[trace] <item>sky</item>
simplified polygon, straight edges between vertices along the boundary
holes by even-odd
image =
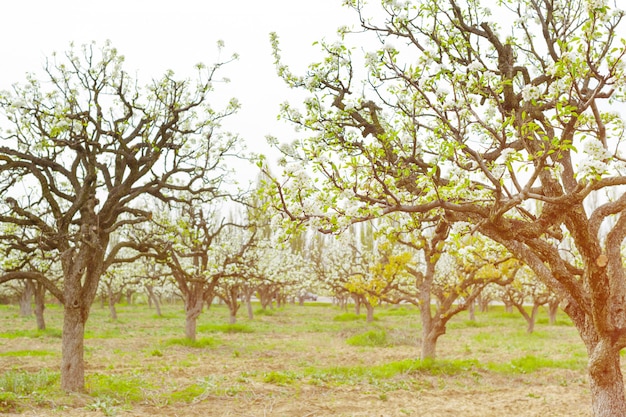
[[[280,105],[291,93],[276,75],[269,40],[269,32],[277,32],[281,40],[282,55],[297,71],[314,61],[318,50],[312,43],[322,39],[335,39],[337,27],[357,22],[355,14],[341,5],[343,0],[317,0],[313,2],[298,0],[179,0],[175,1],[157,0],[22,0],[0,2],[0,15],[4,16],[0,29],[0,89],[8,89],[13,83],[25,81],[26,72],[41,73],[46,59],[54,52],[62,53],[70,49],[70,42],[80,45],[94,41],[101,45],[108,39],[125,57],[125,71],[136,75],[143,85],[170,69],[182,78],[195,75],[194,65],[200,62],[210,64],[219,60],[216,44],[219,39],[226,43],[221,58],[226,59],[236,52],[240,59],[225,67],[221,75],[230,78],[231,83],[221,89],[228,98],[236,97],[243,106],[239,113],[225,120],[225,127],[241,136],[246,142],[249,150],[273,155],[265,140],[265,135],[272,135],[285,142],[291,141],[292,127],[276,120]]]

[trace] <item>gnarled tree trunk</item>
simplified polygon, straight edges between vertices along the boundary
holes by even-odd
[[[46,289],[44,285],[38,282],[34,286],[35,313],[37,325],[38,330],[45,330],[46,328],[44,313],[45,307],[45,297]]]
[[[85,370],[83,357],[84,351],[84,334],[86,319],[83,308],[77,303],[64,307],[64,317],[62,339],[61,383],[61,388],[66,391],[71,392],[80,392],[85,390],[84,379]]]
[[[186,315],[185,328],[185,336],[192,341],[196,341],[196,336],[197,318],[201,315],[202,311],[204,300],[201,294],[194,293],[186,294],[185,301],[185,311]]]
[[[34,285],[32,281],[28,279],[23,281],[23,290],[20,296],[19,302],[20,310],[20,316],[25,317],[30,317],[32,314],[32,306],[31,304],[33,296],[34,290]]]
[[[598,342],[589,341],[585,340],[589,356],[589,361],[588,370],[591,394],[592,394],[592,408],[594,417],[626,416],[626,402],[623,377],[620,364],[620,350],[616,348],[610,340],[602,340]]]

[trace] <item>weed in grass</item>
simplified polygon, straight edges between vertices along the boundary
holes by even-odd
[[[309,369],[305,371],[305,375],[311,378],[311,383],[315,385],[321,385],[329,383],[340,385],[353,385],[366,380],[371,384],[377,384],[381,380],[386,380],[394,377],[398,375],[409,375],[417,373],[430,374],[428,375],[451,376],[467,372],[480,366],[477,360],[433,360],[427,359],[425,360],[410,360],[398,361],[369,367],[365,366],[345,367],[336,367],[321,369]]]
[[[87,410],[94,411],[100,411],[103,415],[108,417],[110,416],[114,416],[117,414],[119,402],[113,399],[105,398],[99,398],[92,403],[85,407]]]
[[[121,332],[119,328],[114,328],[110,329],[103,329],[100,331],[96,332],[92,330],[85,330],[85,339],[108,339],[121,337]]]
[[[182,389],[172,392],[169,396],[169,400],[172,402],[184,402],[189,403],[196,402],[206,397],[213,390],[218,386],[213,378],[200,378],[193,384],[189,385]]]
[[[163,354],[159,349],[155,349],[151,351],[150,355],[154,357],[162,357],[163,355]]]
[[[273,371],[272,372],[266,373],[263,378],[264,382],[282,386],[291,385],[296,379],[295,374]]]
[[[423,359],[425,360],[407,360],[390,363],[373,368],[374,373],[379,377],[388,378],[396,374],[401,373],[411,374],[414,373],[426,373],[432,375],[445,375],[450,376],[465,373],[475,368],[479,367],[479,361],[471,359],[447,360]]]
[[[378,310],[376,314],[380,317],[384,317],[389,316],[394,317],[401,316],[399,317],[406,316],[414,316],[419,317],[419,311],[414,307],[410,307],[400,306],[398,307],[394,307],[383,309]]]
[[[198,326],[198,331],[206,333],[218,332],[225,333],[251,333],[255,331],[248,325],[242,323],[228,324],[215,324],[211,323],[209,324],[203,324]]]
[[[490,326],[489,325],[489,324],[484,322],[473,320],[463,320],[465,321],[457,322],[453,322],[449,323],[446,327],[450,330],[456,329],[473,328],[482,328]]]
[[[586,361],[578,359],[556,360],[548,358],[531,355],[526,355],[526,356],[513,360],[507,364],[498,364],[492,363],[488,364],[488,369],[497,372],[505,373],[522,374],[531,373],[543,368],[552,368],[576,370],[584,369]]]
[[[0,356],[7,357],[33,357],[48,356],[56,354],[50,351],[40,350],[20,350],[18,351],[14,351],[4,352],[0,353]]]
[[[124,403],[137,402],[143,399],[143,389],[147,388],[146,383],[139,375],[109,375],[97,373],[86,376],[86,385],[87,391],[93,396],[102,399],[111,403],[110,399]]]
[[[572,326],[573,324],[570,318],[564,315],[562,316],[557,317],[556,322],[551,325],[556,326]],[[536,324],[541,325],[549,325],[549,319],[546,317],[541,317],[536,319]]]
[[[22,337],[31,338],[50,337],[57,338],[61,338],[62,334],[61,330],[57,329],[35,330],[20,330],[22,329],[6,332],[0,333],[0,338],[13,339]]]
[[[354,313],[345,313],[338,315],[333,318],[333,321],[340,322],[346,322],[364,320],[367,318],[363,315],[358,315]]]
[[[217,345],[218,341],[213,338],[200,338],[196,340],[192,340],[188,338],[174,338],[166,341],[164,346],[171,346],[176,345],[194,348],[200,348],[213,347]]]
[[[19,402],[18,397],[15,393],[11,392],[4,392],[0,391],[0,413],[14,413],[21,412],[22,408]]]
[[[253,313],[257,316],[274,316],[275,314],[275,310],[268,309],[264,309],[260,308],[262,309],[258,309]]]
[[[18,396],[27,396],[35,392],[47,392],[53,390],[60,377],[59,372],[54,372],[44,368],[35,373],[31,373],[26,371],[14,370],[9,370],[0,376],[0,392],[5,393],[12,393]]]
[[[523,373],[530,373],[542,368],[581,369],[585,366],[585,363],[574,359],[564,360],[554,360],[549,358],[533,356],[534,355],[527,355],[521,358],[512,360],[510,365],[515,369]]]
[[[352,346],[381,347],[386,347],[390,345],[388,341],[387,334],[385,330],[371,330],[366,332],[352,336],[346,340],[346,343]]]

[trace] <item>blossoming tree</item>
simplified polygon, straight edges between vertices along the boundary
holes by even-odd
[[[197,81],[179,80],[171,72],[143,87],[122,69],[123,57],[109,43],[99,49],[92,44],[71,50],[62,56],[54,56],[47,62],[43,81],[30,74],[25,84],[15,84],[12,90],[0,93],[0,110],[3,128],[0,138],[0,222],[15,225],[15,233],[2,235],[3,242],[29,250],[38,250],[56,255],[63,272],[63,283],[57,286],[40,271],[11,270],[0,276],[0,282],[17,278],[32,278],[43,284],[64,306],[61,370],[61,387],[68,392],[84,390],[84,330],[101,276],[117,261],[122,248],[142,249],[130,242],[119,241],[114,245],[111,238],[122,226],[147,221],[151,216],[151,212],[137,208],[137,200],[144,198],[170,199],[170,191],[186,188],[195,192],[214,187],[223,171],[216,170],[234,143],[234,138],[218,134],[220,120],[237,110],[237,101],[231,101],[221,110],[212,109],[209,102],[217,72],[224,63],[208,67],[199,64]]]
[[[291,219],[311,222],[324,230],[338,230],[347,223],[397,212],[422,213],[435,212],[451,222],[461,221],[473,224],[474,230],[502,244],[556,294],[578,330],[589,355],[589,379],[593,411],[596,416],[626,415],[623,377],[620,367],[620,352],[626,345],[626,280],[620,248],[626,236],[626,193],[611,193],[592,211],[584,203],[596,192],[626,185],[623,118],[615,111],[625,98],[625,43],[617,38],[623,13],[604,0],[504,0],[493,3],[494,12],[475,0],[446,0],[384,1],[370,9],[358,0],[346,1],[355,11],[360,29],[354,33],[343,27],[339,43],[321,43],[326,58],[310,66],[306,76],[293,75],[281,57],[277,37],[272,37],[279,75],[291,86],[310,92],[303,109],[286,104],[281,115],[311,133],[289,149],[287,161],[297,159],[315,173],[308,182],[286,170],[286,179],[275,180],[276,203]],[[575,263],[563,254],[558,243],[567,231],[578,254]],[[382,45],[365,56],[366,74],[360,72],[362,60],[353,52],[370,47],[372,39]],[[363,38],[360,49],[349,47]]]

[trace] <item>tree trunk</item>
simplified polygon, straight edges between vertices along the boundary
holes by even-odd
[[[436,347],[438,339],[441,335],[445,334],[445,326],[435,323],[433,319],[429,328],[423,328],[422,331],[421,349],[420,358],[421,360],[430,359],[436,359]]]
[[[36,282],[34,290],[35,308],[35,313],[37,325],[38,330],[45,330],[46,328],[44,313],[45,307],[45,296],[46,290],[43,284],[37,283]]]
[[[160,317],[162,317],[161,304],[158,298],[153,295],[152,301],[153,301],[157,316]]]
[[[420,300],[420,314],[422,326],[420,359],[432,359],[436,358],[436,344],[439,336],[445,333],[445,327],[437,325],[437,318],[433,318],[430,302],[430,296],[429,287],[423,286],[423,287],[419,294]]]
[[[356,315],[360,315],[360,313],[361,301],[359,296],[354,296],[353,298],[355,302],[355,313]]]
[[[594,417],[603,417],[626,416],[626,401],[624,391],[624,383],[620,365],[620,351],[612,347],[610,342],[601,342],[590,349],[588,346],[589,358],[589,371],[590,388],[592,396],[592,408]]]
[[[374,308],[369,302],[365,302],[367,303],[364,303],[366,308],[366,322],[368,323],[372,323],[374,320]]]
[[[197,330],[196,332],[197,324],[197,315],[193,315],[188,313],[186,316],[185,329],[185,334],[187,338],[193,341],[196,341],[196,336]]]
[[[491,300],[488,296],[484,295],[484,291],[483,293],[482,291],[477,300],[478,300],[479,310],[482,314],[488,312],[489,305]]]
[[[508,313],[512,313],[513,311],[513,303],[507,300],[508,301],[503,301],[505,308],[505,312]]]
[[[85,390],[84,381],[84,362],[83,358],[84,350],[84,334],[86,315],[82,314],[80,306],[66,306],[64,309],[64,320],[62,336],[61,384],[61,388],[68,392],[81,392]]]
[[[108,293],[108,304],[110,313],[110,317],[112,321],[117,321],[118,317],[117,316],[117,312],[115,306],[115,296],[112,290],[109,286]]]
[[[533,333],[536,321],[537,314],[539,310],[540,304],[533,304],[532,310],[530,315],[527,319],[528,326],[527,327],[527,333],[531,334],[532,333]]]
[[[185,334],[188,339],[195,341],[196,339],[196,335],[197,319],[202,312],[203,305],[204,303],[204,299],[201,294],[192,293],[187,295],[185,302],[186,317],[185,330]]]
[[[246,305],[248,317],[251,321],[254,317],[253,310],[250,296],[247,296],[246,299]]]
[[[421,360],[430,359],[436,359],[436,346],[437,338],[433,337],[429,334],[424,334],[421,341],[421,347],[420,358]]]
[[[558,311],[559,307],[559,303],[557,299],[556,301],[550,301],[548,304],[549,324],[551,325],[555,325],[556,323],[556,318]]]
[[[19,300],[20,312],[20,317],[30,317],[33,312],[31,303],[32,301],[34,290],[34,285],[32,280],[23,280],[23,290]]]
[[[469,320],[472,321],[476,321],[475,310],[475,300],[472,300],[468,305]]]
[[[232,298],[228,304],[229,310],[229,324],[235,324],[237,321],[237,313],[239,309],[240,305],[237,301],[236,297],[233,300]]]

